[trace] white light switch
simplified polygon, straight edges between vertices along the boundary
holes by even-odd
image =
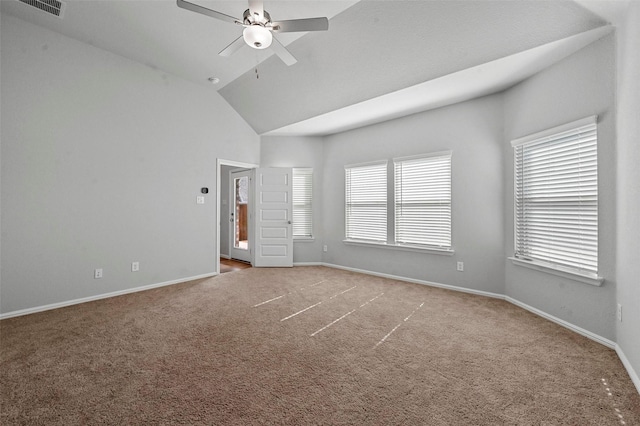
[[[197,196],[196,202],[198,203],[196,204],[204,204],[205,202],[205,197],[203,196]]]

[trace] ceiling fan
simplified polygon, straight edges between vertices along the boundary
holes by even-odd
[[[246,44],[255,49],[263,49],[271,47],[281,60],[289,66],[297,62],[294,56],[273,36],[271,32],[294,32],[323,31],[328,30],[328,21],[326,17],[276,21],[272,21],[268,12],[263,9],[263,0],[248,0],[249,8],[244,12],[242,20],[233,17],[189,2],[185,0],[177,0],[177,5],[181,8],[245,27],[243,34],[221,51],[219,55],[227,57],[234,53]]]

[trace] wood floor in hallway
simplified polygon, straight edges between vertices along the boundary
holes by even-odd
[[[220,273],[225,273],[232,272],[244,269],[251,268],[251,264],[236,260],[230,259],[220,258]]]

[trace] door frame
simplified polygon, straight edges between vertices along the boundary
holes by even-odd
[[[240,162],[218,158],[216,162],[216,217],[217,227],[215,256],[216,274],[220,274],[220,251],[221,213],[221,175],[222,165],[241,168],[254,169],[259,167],[259,164]]]
[[[253,264],[252,247],[254,243],[253,233],[253,204],[254,193],[252,185],[253,169],[235,168],[229,171],[228,183],[229,197],[229,203],[228,207],[229,211],[234,210],[229,216],[233,215],[233,221],[229,221],[227,225],[229,228],[229,254],[232,259],[241,260]],[[247,230],[246,229],[248,246],[246,249],[235,248],[235,233],[238,222],[238,218],[236,210],[235,199],[236,189],[234,184],[237,177],[236,173],[247,178],[247,187],[249,200],[246,220]]]

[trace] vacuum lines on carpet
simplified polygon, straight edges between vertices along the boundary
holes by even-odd
[[[0,424],[41,424],[52,425],[99,424],[284,425],[329,424],[358,425],[409,424],[491,426],[505,424],[532,425],[640,425],[640,397],[615,351],[506,301],[319,266],[285,268],[251,268],[209,278],[0,321]]]
[[[358,310],[363,308],[385,294],[381,293],[361,304],[357,307],[349,311],[321,328],[310,334],[310,338],[316,335],[332,326]],[[335,294],[326,299],[320,301],[283,318],[280,321],[282,322],[288,320],[322,304],[322,303],[330,301],[356,288],[358,286],[354,286]],[[414,309],[403,321],[396,326],[375,344],[374,349],[376,348],[384,342],[401,326],[403,322],[407,322],[424,304],[423,301],[419,306]],[[287,293],[256,304],[252,307],[256,308],[283,298],[294,293],[293,291]],[[302,288],[297,291],[302,291],[326,282],[329,280],[323,280]]]

